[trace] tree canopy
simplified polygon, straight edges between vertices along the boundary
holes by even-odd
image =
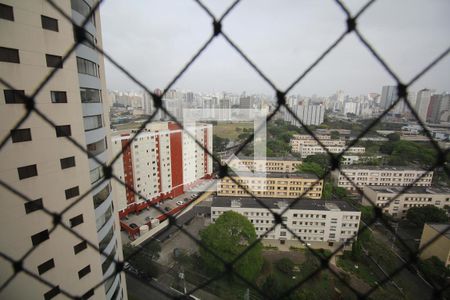
[[[423,207],[413,207],[408,210],[406,216],[407,220],[413,223],[419,227],[423,227],[424,223],[443,223],[449,221],[445,210],[439,208],[431,205],[428,205]]]
[[[313,162],[303,162],[302,164],[298,166],[298,170],[301,172],[311,173],[316,175],[320,178],[322,178],[325,174],[325,169],[317,163]]]
[[[159,242],[152,241],[139,248],[129,244],[123,245],[123,250],[124,260],[126,261],[135,268],[149,276],[154,277],[158,277],[158,266],[153,262],[159,258],[161,247]]]
[[[253,225],[247,218],[240,214],[232,211],[224,212],[215,222],[200,232],[201,241],[209,251],[201,247],[200,250],[200,255],[207,269],[214,272],[223,272],[225,269],[223,262],[214,256],[211,252],[215,253],[218,257],[222,258],[225,262],[231,262],[239,255],[250,245],[254,243],[257,239],[256,231]],[[233,270],[248,280],[253,281],[259,273],[263,265],[262,250],[262,246],[259,242],[246,252],[237,262],[233,264]],[[228,274],[232,277],[233,274]]]

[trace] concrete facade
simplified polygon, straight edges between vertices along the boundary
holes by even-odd
[[[118,218],[113,206],[114,198],[110,186],[110,180],[105,180],[100,163],[107,163],[111,159],[108,145],[109,125],[107,114],[103,59],[87,42],[79,45],[71,56],[62,63],[61,58],[74,43],[73,25],[45,1],[6,1],[1,2],[10,7],[13,15],[12,19],[0,18],[0,46],[17,51],[19,60],[15,62],[0,61],[0,75],[16,89],[1,84],[0,111],[2,136],[13,135],[2,148],[0,170],[2,181],[32,200],[28,203],[5,188],[0,188],[2,218],[1,235],[1,252],[18,261],[28,250],[34,249],[23,263],[24,268],[40,276],[56,287],[52,288],[23,273],[19,273],[2,292],[0,299],[62,299],[61,290],[90,299],[127,299],[124,274],[112,275],[116,268],[111,259],[122,260],[122,254]],[[35,97],[36,107],[60,128],[51,126],[34,113],[20,126],[21,134],[9,130],[25,113],[24,105],[9,96],[16,93],[32,94],[42,81],[55,67],[60,68]],[[77,24],[81,24],[93,5],[94,0],[65,0],[57,3]],[[59,213],[84,195],[83,199],[63,213],[62,222],[91,243],[99,247],[103,255],[60,226],[53,230],[52,218],[42,210]],[[85,26],[86,37],[101,47],[102,43],[100,16],[97,11]],[[0,261],[0,282],[4,283],[13,273],[11,265],[5,260]],[[87,149],[88,155],[72,144],[65,136],[69,136]],[[104,280],[104,284],[92,291],[92,286]]]
[[[405,186],[409,185],[418,186],[430,186],[432,182],[433,172],[428,172],[424,170],[405,167],[373,166],[354,166],[352,167],[349,166],[332,172],[332,175],[337,184],[337,186],[345,188],[351,191],[356,191],[355,187],[343,174],[353,181],[354,184],[361,189],[365,186]],[[423,177],[416,182],[414,181],[423,175]]]
[[[304,197],[312,199],[320,199],[322,195],[323,183],[323,179],[318,182],[318,177],[311,174],[287,173],[283,174],[277,173],[260,173],[242,172],[237,176],[230,176],[241,185],[258,197],[281,198],[297,198],[306,193]],[[251,197],[248,193],[228,177],[226,177],[220,181],[217,188],[217,195],[224,196]]]
[[[424,260],[434,256],[438,258],[448,267],[450,263],[450,224],[433,224],[425,224],[423,230],[420,242],[419,250],[420,249],[424,248],[419,257]],[[440,235],[440,237],[436,237]]]
[[[450,205],[450,189],[446,188],[420,187],[412,187],[402,194],[401,193],[405,187],[391,186],[387,187],[375,186],[366,186],[362,189],[367,197],[363,197],[362,202],[363,205],[371,206],[373,204],[383,209],[383,213],[389,214],[395,218],[404,219],[406,216],[408,210],[412,207],[421,207],[431,205],[440,208]],[[398,197],[393,201],[391,200],[395,197]]]
[[[228,166],[234,170],[245,171],[260,172],[283,173],[291,173],[296,171],[298,166],[300,166],[302,162],[294,158],[286,158],[268,157],[265,159],[261,159],[246,157],[239,157],[238,159],[234,159],[225,161],[228,165]]]
[[[264,205],[259,204],[255,199],[231,197],[222,197],[218,196],[213,199],[211,207],[211,221],[214,223],[220,215],[227,211],[233,211],[241,214],[247,218],[254,226],[256,230],[257,236],[263,238],[263,244],[282,248],[291,247],[303,247],[306,243],[313,248],[324,248],[335,247],[345,244],[344,249],[351,250],[352,238],[357,235],[359,227],[361,213],[342,201],[319,201],[299,200],[294,203],[294,199],[273,198],[259,198]],[[264,206],[271,208],[276,213],[284,212],[282,218],[283,222],[295,233],[295,235],[278,225],[272,231],[268,232],[274,225],[275,221],[271,212]],[[288,210],[285,209],[290,206]]]

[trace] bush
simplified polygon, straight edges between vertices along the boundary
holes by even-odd
[[[288,258],[282,258],[276,262],[276,266],[279,271],[287,275],[292,276],[293,274],[293,269],[294,265],[295,265],[293,261]]]

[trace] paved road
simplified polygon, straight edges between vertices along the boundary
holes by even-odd
[[[174,295],[164,287],[159,284],[154,282],[144,283],[126,274],[127,288],[128,292],[129,300],[166,300],[173,299],[173,297],[170,297],[163,293],[158,290],[157,288],[161,289],[169,294]],[[152,288],[153,285],[156,288]]]

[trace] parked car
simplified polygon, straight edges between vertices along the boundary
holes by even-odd
[[[165,208],[164,206],[164,211],[168,212],[169,211],[171,210],[170,207],[166,206]]]
[[[138,225],[134,223],[130,223],[129,226],[134,229],[134,228],[138,228]]]
[[[183,201],[179,200],[181,201],[177,201],[176,204],[178,205],[182,205],[183,203]]]

